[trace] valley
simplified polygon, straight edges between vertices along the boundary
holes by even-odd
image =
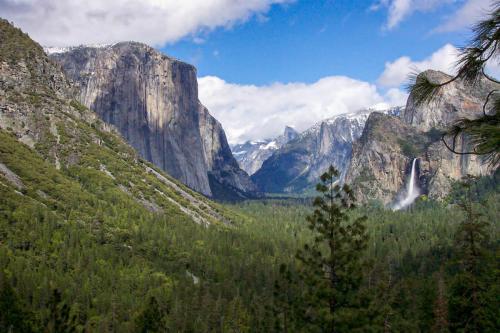
[[[202,81],[196,67],[145,43],[128,41],[67,47],[44,47],[10,21],[0,18],[0,332],[320,332],[498,332],[499,326],[500,177],[498,144],[500,83],[485,72],[486,62],[498,52],[499,5],[477,31],[490,34],[465,51],[461,69],[453,76],[428,68],[416,74],[403,101],[381,103],[381,94],[363,108],[340,111],[325,106],[325,117],[312,120],[313,112],[301,114],[308,126],[297,125],[295,118],[276,117],[272,137],[264,131],[268,118],[261,117],[262,130],[252,139],[236,142],[234,138],[245,138],[247,127],[229,129],[222,110],[201,102]],[[269,89],[302,88],[306,84],[272,84]],[[488,59],[477,57],[478,50],[491,52]],[[260,89],[249,85],[244,89],[248,95]],[[229,96],[216,96],[220,105]]]

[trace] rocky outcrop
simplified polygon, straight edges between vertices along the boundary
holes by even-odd
[[[204,156],[208,171],[208,177],[211,190],[216,194],[217,199],[232,200],[239,198],[247,198],[256,194],[257,189],[246,172],[241,169],[232,154],[224,132],[220,123],[209,113],[207,109],[200,104],[199,119],[200,131],[202,139]]]
[[[72,99],[75,89],[66,78],[60,67],[48,58],[41,47],[5,20],[0,19],[0,131],[4,137],[8,136],[15,143],[2,150],[3,156],[7,156],[8,160],[0,160],[0,180],[6,180],[2,184],[23,191],[23,195],[50,207],[56,213],[64,213],[64,219],[80,223],[80,214],[68,214],[71,208],[64,205],[69,202],[79,206],[80,197],[66,198],[52,197],[44,191],[64,194],[64,186],[74,186],[72,193],[81,194],[87,206],[81,208],[92,213],[101,208],[101,196],[104,191],[116,200],[116,207],[129,207],[134,211],[146,209],[152,213],[160,213],[172,219],[187,218],[199,224],[231,223],[222,213],[223,209],[139,158],[136,151],[129,146],[115,128],[105,123],[94,112]],[[25,160],[14,158],[16,150],[26,151],[48,162],[43,165],[26,165]],[[51,184],[58,184],[59,188],[48,187],[43,178],[32,176],[41,170],[50,170]],[[18,169],[25,170],[24,174],[15,174]],[[201,159],[204,165],[203,150]]]
[[[474,86],[467,85],[461,80],[457,80],[441,88],[431,103],[416,106],[414,96],[410,94],[407,102],[407,106],[401,117],[404,122],[422,131],[428,131],[434,128],[441,129],[447,128],[461,118],[475,118],[481,115],[483,104],[489,92],[500,87],[500,86],[482,77]],[[443,83],[451,79],[452,77],[442,72],[429,70],[419,74],[426,77],[430,81],[437,84]]]
[[[260,169],[264,161],[268,159],[274,152],[282,147],[287,143],[298,137],[299,133],[294,129],[292,127],[286,126],[283,134],[274,139],[267,139],[259,141],[248,141],[242,144],[233,145],[232,150],[233,154],[242,169],[246,171],[250,175],[252,175]]]
[[[414,157],[424,150],[429,140],[427,136],[406,124],[397,117],[375,112],[370,115],[359,141],[354,144],[352,157],[346,177],[345,182],[352,185],[357,199],[365,202],[373,199],[388,204],[393,201],[404,187],[406,176],[410,171],[411,164]]]
[[[373,110],[366,110],[355,113],[339,115],[321,122],[301,134],[297,138],[286,144],[263,163],[262,168],[253,175],[252,179],[262,191],[280,193],[301,192],[314,187],[322,173],[332,164],[341,171],[343,177],[344,176],[352,154],[352,145],[361,135],[367,118]],[[399,107],[386,112],[400,112]]]
[[[370,117],[359,142],[355,144],[353,156],[346,179],[353,187],[359,199],[366,202],[372,199],[388,204],[396,199],[404,190],[413,159],[418,158],[418,182],[422,193],[434,199],[443,199],[449,192],[453,182],[467,175],[488,175],[493,171],[480,157],[472,155],[457,155],[448,150],[441,141],[442,133],[457,120],[463,118],[473,119],[481,115],[484,101],[488,92],[499,87],[483,78],[475,86],[467,86],[458,79],[442,89],[430,105],[415,105],[414,96],[410,95],[405,109],[401,116],[401,120],[374,114]],[[434,71],[428,71],[421,73],[438,84],[452,78],[444,73]],[[461,151],[468,151],[467,138],[458,137],[456,150]]]
[[[199,102],[198,97],[196,70],[193,66],[168,57],[144,44],[131,42],[124,42],[112,45],[99,47],[77,47],[51,53],[51,57],[60,64],[68,76],[78,87],[77,98],[81,103],[95,111],[104,121],[115,126],[127,141],[138,151],[141,156],[164,170],[190,187],[208,196],[219,197],[218,193],[214,192],[210,185],[210,178],[224,185],[229,184],[243,194],[253,190],[250,180],[231,157],[229,147],[221,126]]]

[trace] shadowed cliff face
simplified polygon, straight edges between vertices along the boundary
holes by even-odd
[[[95,113],[74,100],[74,89],[59,66],[49,59],[40,45],[5,20],[0,19],[0,132],[2,145],[0,163],[0,184],[6,194],[12,191],[24,191],[16,194],[46,207],[55,216],[60,215],[64,221],[95,224],[96,219],[102,221],[94,214],[103,215],[109,209],[131,208],[133,215],[147,217],[151,213],[163,214],[173,219],[187,220],[206,225],[214,223],[231,223],[212,202],[181,184],[152,165],[141,160],[135,150],[129,146],[115,128],[101,120]],[[104,196],[113,200],[104,200]]]
[[[225,200],[233,200],[239,198],[244,199],[258,190],[250,179],[247,173],[240,168],[236,160],[233,156],[226,137],[221,125],[208,111],[205,107],[200,104],[199,121],[205,160],[208,170],[208,176],[211,189],[217,198]]]
[[[79,85],[78,100],[96,112],[103,120],[115,126],[125,138],[142,156],[192,188],[206,195],[217,197],[210,187],[209,174],[215,174],[218,181],[231,184],[244,193],[253,189],[247,175],[239,169],[235,161],[227,156],[230,151],[222,128],[200,103],[198,97],[196,70],[193,66],[170,58],[143,44],[130,42],[126,42],[104,47],[77,47],[62,53],[51,54],[52,58],[61,64],[68,77]],[[226,170],[228,174],[220,175],[219,170]]]
[[[500,88],[485,79],[472,86],[466,86],[458,80],[445,87],[431,104],[419,106],[415,105],[411,94],[404,112],[399,119],[374,113],[369,117],[361,138],[354,146],[353,158],[345,181],[352,185],[359,199],[363,201],[374,199],[388,204],[404,191],[413,158],[419,158],[419,185],[424,193],[435,199],[442,199],[449,193],[452,183],[469,174],[478,176],[490,174],[492,170],[476,155],[458,155],[449,151],[440,140],[442,132],[459,119],[464,117],[472,119],[481,116],[483,103],[489,91]],[[438,71],[427,71],[421,74],[429,77],[433,81],[442,83],[451,77]],[[457,151],[468,151],[467,138],[459,137]]]
[[[351,156],[352,144],[360,136],[367,118],[370,111],[353,114],[341,115],[320,122],[283,146],[264,162],[259,170],[252,175],[252,179],[262,191],[280,193],[300,192],[313,187],[317,182],[321,174],[332,164],[344,174]]]

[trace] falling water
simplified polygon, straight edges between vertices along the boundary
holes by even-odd
[[[416,198],[420,195],[419,190],[417,185],[416,168],[417,162],[417,158],[414,158],[412,164],[411,173],[409,181],[407,187],[407,192],[405,197],[394,205],[393,210],[399,210],[405,208],[414,202]]]

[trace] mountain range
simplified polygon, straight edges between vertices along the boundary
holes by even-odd
[[[443,199],[450,191],[454,182],[467,175],[481,176],[490,174],[494,171],[478,156],[466,154],[458,155],[448,150],[441,141],[443,133],[458,120],[464,118],[473,119],[481,115],[484,101],[489,92],[500,87],[484,77],[472,87],[458,79],[443,89],[430,105],[416,105],[413,94],[409,96],[406,106],[382,110],[365,110],[336,116],[322,121],[290,140],[278,146],[271,140],[254,143],[249,142],[233,147],[233,152],[242,166],[248,168],[251,177],[261,192],[274,193],[311,193],[318,178],[331,163],[341,172],[341,180],[352,185],[359,200],[363,202],[374,200],[390,206],[405,194],[413,160],[416,159],[417,185],[420,194],[425,194],[434,199]],[[449,80],[450,76],[438,71],[427,71],[420,74],[437,83]],[[457,144],[460,151],[467,152],[469,145],[465,137],[458,137]]]
[[[261,168],[263,162],[269,158],[275,151],[280,149],[287,143],[293,140],[299,136],[299,133],[294,129],[292,127],[286,126],[283,134],[274,139],[268,139],[257,141],[248,141],[242,144],[233,145],[232,151],[241,168],[246,171],[250,175],[252,175]]]
[[[443,199],[450,191],[454,182],[467,175],[480,176],[489,175],[495,171],[479,156],[467,154],[459,155],[448,150],[441,140],[444,132],[458,120],[464,118],[473,119],[482,115],[484,102],[488,93],[500,86],[483,77],[472,87],[457,79],[441,90],[430,105],[417,105],[414,95],[410,94],[407,104],[400,117],[372,113],[368,119],[361,138],[353,146],[353,156],[346,177],[346,182],[352,184],[358,197],[363,201],[376,200],[389,204],[402,195],[409,175],[413,159],[418,160],[418,183],[422,194],[426,194],[433,199]],[[428,70],[420,74],[437,84],[450,80],[450,76],[441,72]],[[458,136],[456,149],[460,152],[469,151],[470,144],[465,136]]]
[[[97,46],[83,46],[60,49],[44,49],[2,20],[6,36],[15,36],[27,46],[20,52],[6,40],[3,45],[4,58],[12,60],[2,63],[2,100],[0,116],[0,127],[14,134],[18,141],[33,149],[60,171],[84,163],[84,146],[104,144],[101,134],[90,134],[81,129],[87,126],[112,136],[119,146],[134,148],[127,156],[143,167],[142,172],[153,173],[180,192],[183,198],[194,202],[202,199],[195,192],[220,200],[231,200],[257,197],[261,193],[311,193],[319,177],[331,164],[341,171],[341,180],[351,184],[360,201],[376,200],[388,205],[403,195],[413,159],[417,159],[418,183],[421,193],[437,199],[445,197],[454,182],[466,174],[485,175],[493,172],[479,158],[469,155],[458,156],[448,151],[440,141],[443,131],[457,120],[464,117],[472,118],[481,113],[482,102],[489,91],[498,88],[496,84],[483,80],[471,89],[458,80],[446,87],[432,106],[417,106],[411,94],[406,106],[380,111],[370,109],[335,116],[324,120],[301,133],[288,126],[278,138],[229,146],[222,126],[199,101],[195,67],[167,56],[144,44],[128,42]],[[133,196],[152,210],[158,209],[160,198],[148,200],[142,190]],[[109,166],[95,158],[88,166],[116,178]],[[428,71],[421,74],[438,83],[450,78],[442,72]],[[116,184],[122,192],[131,193],[136,181]],[[466,138],[459,138],[459,146],[465,151],[468,144]],[[4,163],[4,176],[16,173]],[[185,190],[174,178],[195,191]],[[180,204],[182,212],[189,208]]]
[[[252,175],[252,179],[262,192],[283,193],[299,193],[313,189],[320,175],[332,164],[341,171],[341,177],[344,178],[352,155],[352,145],[361,136],[367,119],[374,110],[362,110],[358,112],[338,115],[322,121],[302,133],[278,149],[263,163],[261,168]],[[396,115],[401,114],[402,108],[392,108],[384,112]]]

